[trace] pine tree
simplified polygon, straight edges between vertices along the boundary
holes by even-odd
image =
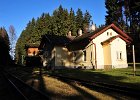
[[[1,27],[0,30],[0,35],[3,39],[6,45],[7,50],[9,51],[10,49],[10,43],[8,34],[5,28],[3,27]]]
[[[44,23],[45,27],[43,29],[42,34],[48,34],[52,33],[51,28],[52,23],[51,22],[51,17],[49,13],[47,13],[46,15],[45,13]]]
[[[68,13],[67,9],[63,9],[61,5],[60,5],[58,9],[53,12],[52,20],[53,20],[52,28],[53,32],[52,30],[53,34],[59,35],[63,36],[61,35],[66,35],[66,34],[68,31]]]
[[[90,13],[86,10],[85,15],[84,13],[83,23],[83,27],[86,34],[87,30],[89,27],[91,19],[91,17]]]
[[[68,20],[69,24],[68,22],[69,30],[70,31],[72,32],[72,35],[77,35],[76,31],[77,33],[76,28],[75,15],[74,11],[71,7],[69,15],[69,22]]]
[[[80,29],[84,30],[83,29],[83,13],[79,7],[76,13],[76,17],[75,22],[76,20],[76,25],[77,31]]]
[[[105,0],[105,4],[107,11],[107,15],[105,16],[106,18],[106,24],[108,25],[112,23],[112,22],[117,24],[121,23],[122,19],[122,9],[121,2],[118,1],[120,0]]]
[[[5,28],[4,27],[0,27],[0,65],[6,65],[11,64],[11,60],[12,62],[10,55],[9,54],[10,46],[9,37]]]
[[[129,15],[130,21],[130,31],[133,38],[135,42],[138,42],[140,39],[140,1],[132,0],[130,0],[129,3],[129,9],[130,17]]]
[[[45,17],[45,13],[44,13],[40,16],[42,17],[38,17],[36,22],[35,31],[35,38],[34,42],[36,42],[41,41],[37,39],[41,38],[41,35],[45,34],[43,30],[45,29],[46,25],[45,21],[46,21]]]

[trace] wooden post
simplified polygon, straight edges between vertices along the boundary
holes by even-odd
[[[134,77],[136,75],[136,71],[135,60],[135,52],[134,45],[132,45],[133,57],[133,63],[134,73]]]

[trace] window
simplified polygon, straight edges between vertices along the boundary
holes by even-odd
[[[33,50],[33,56],[37,55],[36,54],[35,50],[34,52]]]
[[[107,32],[107,37],[109,34],[109,32]]]
[[[122,59],[122,52],[119,52],[120,57],[119,55],[120,59]]]
[[[117,56],[117,60],[122,60],[122,51],[118,51],[116,52]]]
[[[112,36],[112,32],[110,32],[110,36]]]
[[[86,51],[83,51],[84,55],[84,61],[86,61]]]

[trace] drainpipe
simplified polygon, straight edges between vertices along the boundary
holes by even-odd
[[[95,69],[97,69],[97,59],[96,48],[96,44],[92,41],[93,46],[94,44],[95,50]]]

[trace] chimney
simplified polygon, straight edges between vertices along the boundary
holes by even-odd
[[[81,36],[82,34],[82,30],[80,28],[78,31],[78,36]]]

